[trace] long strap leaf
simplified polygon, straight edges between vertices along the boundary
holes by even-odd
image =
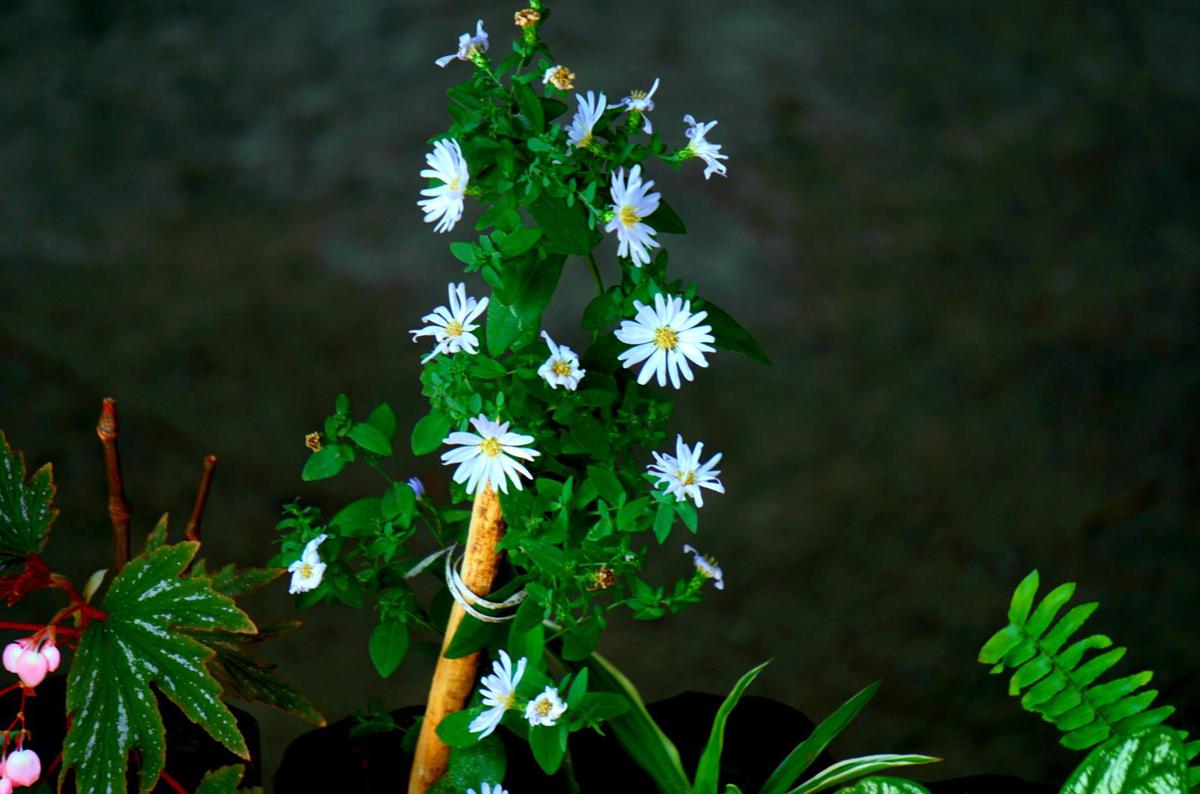
[[[741,677],[720,707],[714,719],[709,738],[698,764],[693,790],[694,794],[716,794],[717,790],[721,755],[723,747],[725,728],[729,715],[736,706],[746,689],[766,666],[770,662],[764,662]]]
[[[791,790],[788,794],[812,794],[875,772],[902,766],[925,764],[939,762],[938,758],[921,755],[880,754],[844,760],[825,769],[803,784]]]

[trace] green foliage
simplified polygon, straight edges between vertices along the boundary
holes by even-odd
[[[709,738],[699,760],[692,789],[695,794],[716,794],[717,790],[721,752],[723,748],[725,728],[728,717],[739,701],[744,692],[768,663],[763,663],[742,676],[720,707],[714,719]]]
[[[244,776],[245,768],[241,765],[230,765],[207,773],[196,790],[195,794],[237,794],[241,792],[248,794],[261,794],[263,788],[257,787],[246,789],[240,787]]]
[[[928,789],[914,782],[902,779],[887,777],[869,777],[860,780],[853,785],[839,790],[844,794],[929,794]]]
[[[801,785],[792,789],[787,794],[814,794],[873,773],[906,766],[919,765],[937,762],[941,759],[929,756],[908,754],[878,754],[842,760],[828,767]]]
[[[53,505],[56,489],[51,465],[47,463],[27,478],[23,453],[10,447],[4,433],[0,430],[0,553],[20,556],[40,552],[45,545],[51,526],[59,512]]]
[[[500,783],[503,779],[506,769],[506,758],[502,744],[497,737],[489,737],[485,740],[452,750],[446,774],[429,790],[431,794],[460,794],[472,788],[478,793],[482,782]]]
[[[1194,778],[1189,781],[1186,755],[1179,733],[1170,729],[1157,727],[1137,731],[1114,739],[1093,750],[1071,776],[1061,790],[1061,794],[1158,794],[1168,792],[1184,792],[1197,784]]]
[[[67,707],[73,722],[64,746],[63,771],[75,768],[78,788],[88,791],[124,792],[127,757],[131,748],[139,753],[141,792],[153,789],[165,762],[165,731],[150,684],[154,684],[190,718],[233,753],[247,758],[247,749],[234,718],[220,698],[222,689],[206,667],[215,652],[181,630],[251,633],[257,629],[248,617],[227,597],[216,593],[205,576],[182,576],[200,544],[191,542],[159,547],[134,559],[118,574],[100,606],[106,617],[91,623],[82,636],[68,679]]]

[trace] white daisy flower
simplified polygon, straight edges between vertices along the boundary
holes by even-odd
[[[495,487],[505,494],[510,481],[519,491],[523,489],[521,476],[532,480],[532,475],[527,468],[514,458],[531,461],[541,453],[526,447],[535,439],[531,436],[509,432],[509,423],[494,422],[482,414],[470,421],[478,433],[460,431],[452,432],[442,443],[460,446],[443,454],[441,459],[445,465],[458,465],[452,479],[458,483],[466,483],[467,494],[473,494],[479,485]]]
[[[318,554],[318,548],[327,538],[327,534],[322,534],[309,542],[303,550],[300,559],[292,563],[287,569],[292,576],[289,588],[290,595],[309,591],[319,586],[327,567],[326,563],[322,562]]]
[[[435,231],[441,233],[451,230],[463,215],[465,194],[469,183],[469,171],[459,143],[451,138],[435,141],[433,151],[426,155],[427,168],[420,172],[421,177],[439,180],[443,183],[421,190],[420,195],[428,197],[417,202],[425,214],[424,222],[436,223]]]
[[[704,311],[692,313],[688,302],[679,297],[668,297],[658,293],[653,308],[634,300],[636,314],[634,320],[624,320],[614,334],[619,340],[633,346],[619,356],[625,367],[630,368],[645,360],[638,377],[638,384],[644,384],[656,375],[659,386],[665,386],[669,377],[674,388],[681,388],[680,373],[688,381],[695,379],[689,362],[704,368],[708,365],[703,354],[715,352],[711,326],[698,324],[708,316]]]
[[[693,561],[696,568],[705,578],[713,580],[715,587],[720,590],[724,589],[723,571],[716,563],[713,558],[704,556],[693,547],[685,544],[683,547],[684,553],[690,553],[694,557]]]
[[[681,435],[677,435],[676,452],[675,456],[657,452],[652,452],[655,462],[648,467],[648,472],[656,477],[658,486],[666,485],[666,491],[680,501],[690,497],[697,507],[703,507],[701,487],[720,493],[724,493],[724,487],[718,478],[721,471],[713,468],[721,461],[722,454],[718,453],[701,465],[700,458],[704,442],[699,442],[692,448],[685,444]]]
[[[553,389],[560,385],[572,391],[576,390],[579,382],[587,372],[580,368],[578,355],[569,347],[565,345],[557,345],[544,330],[541,335],[547,343],[551,351],[551,355],[538,370],[538,375],[544,379]]]
[[[650,249],[661,246],[654,238],[656,231],[642,220],[654,213],[659,207],[660,193],[647,193],[654,184],[652,180],[642,182],[640,164],[632,167],[626,182],[624,167],[612,174],[611,195],[613,203],[611,209],[613,216],[605,227],[606,232],[616,231],[619,239],[618,256],[629,257],[638,268],[650,262]]]
[[[542,726],[549,727],[555,725],[558,719],[569,707],[562,701],[556,688],[548,685],[543,692],[526,705],[525,716],[532,727]]]
[[[712,143],[706,140],[706,135],[718,122],[714,120],[709,122],[697,122],[692,115],[688,114],[682,118],[690,126],[685,135],[689,139],[689,143],[682,153],[682,158],[699,157],[706,163],[704,174],[707,181],[713,172],[726,177],[726,165],[719,161],[728,159],[728,155],[720,153],[721,145]]]
[[[478,20],[475,35],[468,33],[460,34],[457,52],[436,59],[435,63],[440,67],[444,67],[454,60],[471,61],[475,55],[488,51],[488,35],[484,29],[482,20]]]
[[[510,657],[504,650],[499,650],[500,659],[493,662],[493,674],[484,676],[481,680],[483,702],[490,708],[474,719],[468,726],[470,732],[480,734],[480,740],[491,734],[500,723],[506,711],[514,705],[516,697],[516,689],[524,673],[528,660],[523,657],[517,662],[515,674]]]
[[[466,296],[464,283],[450,283],[448,287],[449,307],[439,306],[431,313],[422,317],[422,322],[427,323],[426,327],[410,331],[414,341],[423,336],[433,336],[437,343],[433,351],[422,359],[422,365],[441,353],[451,354],[463,351],[470,355],[478,354],[479,339],[473,332],[480,327],[476,321],[487,307],[489,299],[485,297],[481,300]]]
[[[573,89],[576,76],[574,72],[564,65],[559,64],[546,69],[543,75],[543,84],[549,84],[563,91],[568,91]]]
[[[481,785],[480,794],[508,794],[507,790],[503,789],[500,783],[493,785],[484,781]],[[466,794],[476,794],[475,789],[468,789]]]
[[[614,107],[624,107],[630,111],[641,114],[643,121],[643,132],[650,135],[653,131],[652,125],[648,113],[654,110],[655,104],[652,98],[660,83],[660,79],[656,78],[651,88],[647,92],[639,89],[633,91]]]
[[[607,101],[604,93],[600,92],[598,98],[590,89],[585,96],[577,94],[576,98],[579,106],[567,129],[567,134],[570,144],[576,148],[585,148],[593,142],[593,130],[606,109]]]

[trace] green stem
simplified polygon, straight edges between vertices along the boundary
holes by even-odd
[[[565,752],[563,762],[563,769],[567,779],[567,786],[568,794],[581,794],[581,789],[575,775],[573,763],[568,741],[568,746]]]
[[[604,286],[597,262],[594,257],[593,253],[589,250],[588,255],[588,259],[591,269],[597,288],[599,294],[604,294]]]

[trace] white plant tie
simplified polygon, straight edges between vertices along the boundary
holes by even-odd
[[[503,601],[495,602],[477,595],[467,587],[459,574],[453,552],[454,545],[442,551],[447,552],[445,563],[445,579],[451,595],[458,604],[470,615],[480,621],[488,623],[502,623],[515,619],[515,614],[504,616],[494,616],[483,613],[474,608],[475,604],[491,610],[505,610],[519,605],[527,596],[526,590],[522,589]]]

